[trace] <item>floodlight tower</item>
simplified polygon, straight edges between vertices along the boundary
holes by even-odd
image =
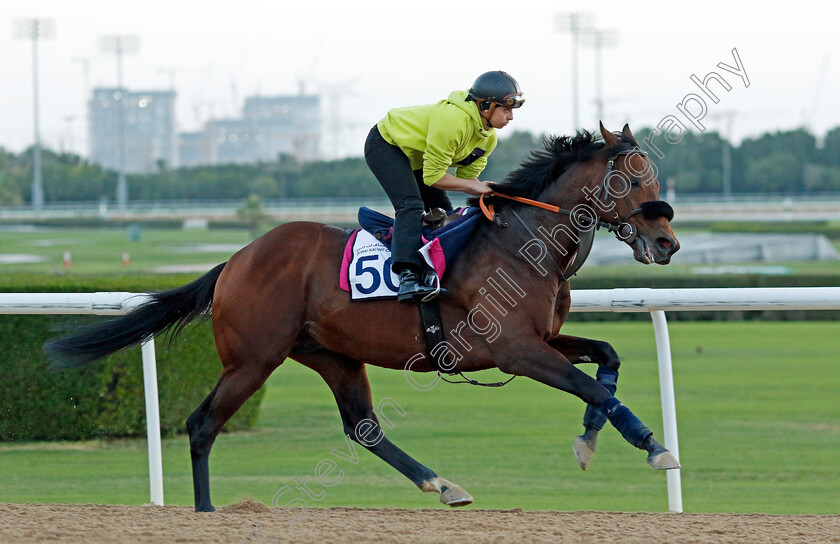
[[[113,97],[118,103],[118,132],[117,137],[118,143],[117,162],[118,178],[116,195],[118,207],[121,211],[125,211],[128,203],[128,189],[125,174],[125,111],[126,107],[125,92],[123,85],[123,67],[122,60],[124,54],[138,53],[140,46],[140,36],[134,35],[110,34],[112,35],[99,35],[98,40],[98,49],[103,52],[115,54],[117,61],[117,88]]]
[[[592,28],[594,21],[594,14],[587,12],[568,12],[564,13],[558,13],[555,20],[556,30],[561,33],[570,33],[572,37],[572,63],[573,127],[576,131],[579,127],[578,98],[578,64],[577,45],[581,34],[588,31]]]
[[[596,98],[597,116],[600,121],[604,121],[604,113],[602,83],[602,49],[606,47],[612,47],[616,45],[618,41],[618,35],[617,31],[609,30],[604,30],[596,27],[581,33],[581,44],[587,47],[594,48],[596,53]]]
[[[39,93],[38,80],[37,45],[39,40],[50,39],[55,36],[55,26],[53,18],[16,18],[13,23],[13,34],[16,39],[32,40],[33,83],[33,101],[34,133],[33,158],[32,205],[37,218],[40,218],[43,206],[44,198],[42,179],[41,148],[39,120]]]
[[[727,110],[712,114],[711,118],[721,120],[721,129],[725,127],[725,131],[721,130],[722,156],[722,192],[724,200],[728,200],[732,198],[731,159],[732,126],[736,116],[736,111]]]

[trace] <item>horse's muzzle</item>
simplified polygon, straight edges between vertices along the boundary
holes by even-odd
[[[680,249],[680,244],[676,239],[666,236],[660,236],[655,241],[655,245],[659,253],[665,261],[656,260],[654,261],[660,264],[667,264],[670,260],[671,256]]]

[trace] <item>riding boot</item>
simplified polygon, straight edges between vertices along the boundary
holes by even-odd
[[[410,268],[406,268],[399,272],[400,284],[397,298],[399,302],[409,302],[417,298],[423,299],[436,293],[437,289],[422,283],[419,274]]]

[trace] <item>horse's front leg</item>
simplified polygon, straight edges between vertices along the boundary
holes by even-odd
[[[674,469],[680,466],[675,457],[654,438],[649,428],[600,383],[574,366],[570,360],[539,338],[531,342],[518,341],[515,349],[503,354],[497,354],[498,368],[507,373],[525,376],[575,395],[588,404],[600,408],[610,422],[629,443],[648,452],[647,463],[655,469]]]
[[[603,386],[615,397],[619,372],[620,360],[614,348],[607,342],[565,335],[560,335],[547,342],[551,347],[559,352],[569,360],[572,364],[591,363],[597,364],[596,381]],[[608,419],[605,413],[598,407],[591,404],[587,404],[583,420],[584,433],[576,437],[573,446],[573,450],[577,460],[583,470],[587,468],[595,452],[598,434]]]

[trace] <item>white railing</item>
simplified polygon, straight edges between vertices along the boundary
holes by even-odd
[[[679,459],[676,412],[670,342],[664,311],[790,310],[819,310],[840,309],[840,287],[799,287],[791,288],[666,289],[652,289],[572,290],[572,311],[595,312],[649,312],[653,321],[659,372],[665,446]],[[147,299],[145,294],[114,292],[110,293],[0,293],[0,314],[69,314],[124,315]],[[162,468],[158,400],[154,344],[152,339],[142,346],[149,454],[151,503],[163,505]],[[680,470],[667,470],[668,502],[670,511],[683,512]]]

